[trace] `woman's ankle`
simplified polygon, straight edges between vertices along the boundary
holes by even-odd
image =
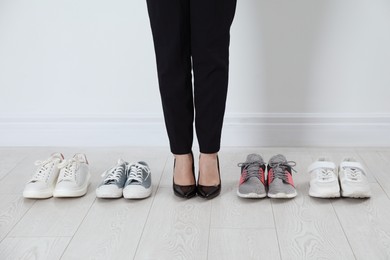
[[[210,154],[201,153],[199,160],[199,176],[198,183],[201,185],[208,186],[212,186],[220,184],[220,179],[218,165],[218,153],[214,153]]]
[[[174,155],[175,159],[174,173],[173,171],[174,176],[174,180],[175,184],[180,185],[191,185],[195,184],[195,182],[193,170],[193,157],[191,153],[187,154]]]

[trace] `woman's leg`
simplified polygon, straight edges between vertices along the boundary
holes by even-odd
[[[190,27],[190,0],[147,0],[148,10],[153,36],[156,56],[159,85],[166,127],[170,143],[170,147],[173,154],[190,154],[193,140],[193,126],[194,114],[191,76]]]
[[[221,133],[225,109],[228,83],[230,28],[234,17],[236,5],[236,0],[191,0],[190,10],[191,14],[191,52],[193,60],[194,80],[195,108],[195,125],[201,153],[209,154],[218,152],[220,148]]]
[[[236,0],[191,0],[191,51],[193,60],[194,80],[195,108],[195,121],[196,131],[199,143],[201,155],[199,163],[199,184],[209,186],[218,185],[220,181],[217,163],[217,153],[220,148],[221,133],[223,122],[227,92],[228,82],[229,58],[230,28],[234,17],[236,5]]]
[[[190,17],[189,0],[147,0],[149,15],[153,36],[156,55],[159,84],[166,127],[170,143],[171,151],[175,156],[174,183],[178,185],[191,185],[195,184],[192,171],[193,163],[191,152],[193,139],[193,130],[194,110],[192,88],[191,59],[190,46]]]

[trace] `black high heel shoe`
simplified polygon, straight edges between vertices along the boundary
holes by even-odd
[[[175,195],[179,197],[188,199],[193,197],[196,195],[197,191],[196,183],[191,185],[179,185],[175,184],[174,179],[173,177],[173,190]],[[192,172],[194,180],[195,182],[194,165],[194,161],[193,154],[191,151],[192,161]],[[175,170],[176,159],[174,159],[174,168]]]
[[[217,163],[219,179],[219,184],[214,186],[208,186],[200,185],[199,182],[199,177],[198,180],[197,191],[199,196],[205,199],[212,199],[216,197],[220,194],[221,190],[221,179],[220,174],[219,159],[217,154]]]

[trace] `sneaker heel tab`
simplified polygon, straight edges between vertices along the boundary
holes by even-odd
[[[65,159],[64,155],[61,153],[55,152],[51,154],[52,159],[54,157],[60,157],[63,161]]]

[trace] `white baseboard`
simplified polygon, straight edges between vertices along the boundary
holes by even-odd
[[[226,114],[222,139],[222,146],[310,146],[365,147],[369,146],[390,147],[390,114],[306,114],[285,113],[281,114]],[[22,117],[0,117],[0,146],[168,146],[168,141],[162,115],[156,115],[100,116],[93,115],[89,116],[44,116]]]

